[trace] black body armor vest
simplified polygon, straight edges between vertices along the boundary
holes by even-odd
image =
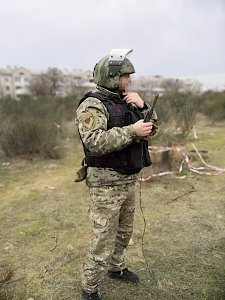
[[[148,149],[148,141],[144,139],[137,139],[133,140],[131,144],[120,150],[116,151],[103,155],[98,155],[94,154],[87,150],[83,144],[85,155],[85,161],[87,166],[111,168],[122,174],[126,174],[129,175],[137,173],[144,167],[150,166],[151,162]],[[89,92],[80,101],[79,106],[87,97],[93,97],[99,99],[106,107],[109,113],[109,119],[107,129],[110,129],[114,127],[120,127],[127,126],[136,122],[139,120],[144,118],[143,114],[135,107],[131,105],[127,105],[125,102],[120,99],[108,97],[100,93]]]

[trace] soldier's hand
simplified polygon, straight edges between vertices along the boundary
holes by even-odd
[[[148,136],[151,132],[153,127],[153,123],[151,122],[144,122],[146,123],[142,122],[145,120],[140,120],[138,121],[132,125],[132,128],[134,132],[136,135],[136,136],[140,137],[144,137]]]
[[[139,93],[133,92],[128,92],[124,98],[124,102],[125,100],[127,104],[134,103],[138,108],[142,108],[144,106],[144,102],[138,94]]]

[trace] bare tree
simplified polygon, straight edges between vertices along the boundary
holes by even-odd
[[[39,96],[53,96],[61,95],[63,84],[63,77],[62,73],[59,69],[55,68],[48,68],[48,70],[44,73],[39,74],[32,77],[29,84],[29,89],[32,95]]]

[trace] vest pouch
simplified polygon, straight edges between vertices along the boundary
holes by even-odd
[[[120,160],[120,166],[114,167],[115,170],[122,174],[126,174],[128,175],[135,174],[140,172],[142,168],[146,167],[151,165],[151,162],[148,150],[148,142],[145,140],[139,140],[131,143],[128,147],[117,153],[117,158],[119,162]]]
[[[143,118],[143,117],[142,113],[138,111],[134,106],[133,108],[130,104],[131,110],[127,111],[125,114],[125,125],[128,125],[136,123],[137,121]]]
[[[128,163],[129,169],[135,169],[133,170],[141,169],[147,166],[150,166],[151,162],[150,163],[150,158],[148,150],[148,142],[145,140],[142,139],[140,140],[133,141],[129,148],[126,150],[130,151],[127,153]]]

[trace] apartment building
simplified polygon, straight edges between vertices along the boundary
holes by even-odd
[[[93,76],[92,71],[82,71],[84,70],[73,68],[75,69],[67,69],[63,68],[65,69],[60,69],[62,79],[58,93],[60,96],[64,97],[69,95],[73,95],[76,88],[80,86],[85,87],[92,89],[96,86],[93,82]]]
[[[31,78],[32,75],[30,71],[22,67],[16,67],[18,66],[12,67],[8,66],[5,68],[0,68],[0,97],[10,97],[15,99],[19,99],[21,96],[28,95],[30,94],[29,87],[29,82]]]
[[[43,74],[51,74],[50,70],[54,72],[54,76],[58,76],[58,89],[56,95],[64,97],[73,94],[73,93],[77,86],[84,86],[88,88],[93,88],[93,77],[91,71],[84,71],[76,68],[72,69],[63,69],[53,68],[34,70],[27,69],[23,67],[14,66],[14,67],[8,66],[4,68],[0,68],[0,98],[5,98],[9,97],[18,100],[23,96],[30,95],[31,93],[30,86],[31,82],[34,82],[37,78]]]

